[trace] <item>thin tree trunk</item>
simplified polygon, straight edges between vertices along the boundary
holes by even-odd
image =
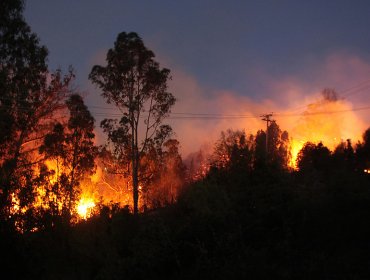
[[[133,179],[133,190],[134,208],[134,215],[137,215],[138,213],[138,201],[139,197],[138,182],[138,169],[136,161],[137,161],[137,157],[133,165],[133,170],[132,168],[133,174],[132,173]]]
[[[135,139],[137,135],[137,132],[135,131],[134,120],[132,123],[132,140],[131,144],[132,150],[132,171],[133,191],[134,215],[136,216],[138,213],[138,201],[139,197],[138,182],[138,160],[139,162],[138,156],[137,139]]]

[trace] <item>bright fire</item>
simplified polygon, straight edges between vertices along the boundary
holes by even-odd
[[[83,219],[87,219],[88,218],[92,215],[92,211],[96,205],[92,197],[82,197],[78,203],[76,209],[77,207],[77,212],[79,216]]]
[[[294,126],[288,126],[282,121],[286,120],[291,122],[291,119],[277,119],[277,123],[284,129],[287,128],[291,138],[291,158],[289,164],[291,168],[296,169],[297,165],[296,161],[300,150],[306,142],[318,143],[321,142],[332,151],[342,142],[351,139],[353,144],[360,140],[362,134],[366,127],[360,119],[352,110],[351,104],[344,100],[335,98],[323,98],[314,103],[309,105]],[[109,172],[109,166],[97,160],[97,167],[96,172],[92,175],[87,177],[80,182],[80,187],[79,194],[76,205],[71,211],[78,216],[76,220],[88,219],[96,212],[97,206],[101,204],[108,205],[117,205],[121,207],[128,205],[133,205],[132,196],[132,189],[130,179],[118,173]],[[63,207],[63,200],[50,190],[50,186],[58,182],[60,175],[63,171],[56,160],[46,160],[45,163],[49,171],[51,171],[47,177],[48,182],[43,186],[39,186],[36,191],[37,195],[34,205],[36,208],[47,209],[52,203],[60,212]],[[209,166],[204,155],[199,155],[195,163],[197,171],[194,175],[194,179],[199,179],[204,177],[208,172]],[[21,208],[17,193],[12,195],[13,213],[20,212],[24,213],[27,209]],[[140,195],[139,205],[151,206],[144,195]],[[169,183],[163,179],[160,184],[169,186],[171,197],[173,192],[172,187],[172,181]],[[140,192],[144,193],[143,191],[144,187],[140,184]],[[364,173],[370,173],[370,169],[365,169]]]
[[[298,154],[299,152],[302,148],[304,144],[304,141],[298,141],[294,139],[292,139],[291,142],[291,157],[289,161],[289,166],[294,169],[296,169],[297,161]]]
[[[349,139],[354,143],[361,139],[361,135],[365,129],[365,126],[352,110],[351,104],[344,100],[335,98],[329,99],[324,98],[312,104],[310,104],[300,118],[297,124],[292,130],[290,134],[292,135],[291,146],[291,157],[290,165],[292,168],[296,168],[296,162],[298,154],[306,142],[311,142],[316,144],[321,142],[332,151],[341,143]]]

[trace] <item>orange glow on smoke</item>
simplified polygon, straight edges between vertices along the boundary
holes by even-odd
[[[353,109],[351,104],[344,100],[338,99],[322,99],[309,105],[304,113],[302,114],[297,123],[290,133],[292,137],[291,142],[291,159],[289,164],[291,168],[296,168],[296,162],[298,154],[306,142],[311,142],[316,144],[321,142],[332,151],[341,143],[349,139],[354,143],[361,139],[361,135],[365,129],[365,125],[352,109]]]

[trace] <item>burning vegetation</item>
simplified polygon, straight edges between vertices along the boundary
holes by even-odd
[[[355,169],[368,173],[370,166],[367,154],[368,136],[366,131],[362,143],[359,121],[347,102],[330,89],[325,89],[320,100],[307,106],[291,133],[282,130],[276,121],[268,119],[266,130],[258,130],[255,135],[246,133],[243,129],[223,131],[211,150],[202,150],[192,154],[183,162],[180,152],[180,142],[174,138],[171,127],[163,123],[177,99],[168,91],[167,82],[170,78],[170,70],[161,67],[154,59],[154,53],[146,48],[141,38],[135,33],[120,33],[112,49],[108,51],[105,66],[96,65],[92,69],[89,78],[101,91],[108,104],[114,105],[122,113],[119,119],[104,119],[100,124],[107,136],[109,142],[99,147],[95,146],[94,119],[80,95],[73,88],[74,73],[72,69],[64,76],[60,70],[50,73],[46,65],[47,49],[40,45],[37,36],[30,31],[21,14],[22,4],[7,7],[9,14],[2,28],[1,56],[0,107],[0,184],[1,220],[23,232],[55,227],[59,223],[73,224],[97,214],[105,206],[111,209],[126,207],[135,214],[174,203],[186,185],[202,180],[217,170],[244,172],[248,174],[268,168],[283,170],[289,172],[302,171],[315,164],[317,154],[323,157],[346,156]],[[356,147],[352,147],[352,143],[357,141]]]
[[[350,140],[354,143],[361,140],[361,136],[366,126],[362,122],[355,114],[350,103],[344,99],[340,98],[334,89],[323,89],[321,98],[317,101],[308,105],[304,112],[300,116],[296,126],[292,128],[291,151],[291,156],[292,154],[290,165],[295,168],[298,154],[306,142],[309,142],[317,144],[321,142],[332,151],[340,144]]]
[[[107,100],[121,106],[124,112],[121,120],[106,119],[101,124],[108,137],[108,143],[100,147],[94,146],[94,119],[80,96],[69,87],[74,76],[72,69],[64,78],[59,70],[53,74],[46,72],[39,76],[41,85],[21,95],[17,92],[8,91],[1,101],[2,115],[11,122],[2,124],[13,137],[3,134],[1,150],[1,180],[2,218],[21,232],[40,230],[65,222],[74,224],[99,213],[104,206],[112,210],[126,207],[135,213],[135,206],[141,212],[174,203],[186,185],[202,180],[217,170],[250,174],[260,169],[275,168],[290,172],[306,170],[309,166],[322,164],[314,160],[317,155],[325,157],[345,155],[355,168],[368,173],[370,166],[365,152],[369,133],[364,134],[364,142],[353,147],[349,138],[360,139],[352,124],[356,119],[355,115],[339,114],[348,111],[349,105],[337,96],[334,90],[324,90],[320,100],[308,106],[290,135],[286,131],[282,131],[275,120],[268,122],[267,130],[260,130],[254,135],[241,130],[229,130],[222,132],[212,149],[204,149],[192,154],[183,162],[179,152],[180,142],[172,137],[171,127],[160,124],[174,101],[169,94],[165,99],[160,96],[167,90],[163,84],[159,90],[152,85],[148,92],[141,92],[150,103],[144,102],[132,111],[124,99],[105,93]],[[139,120],[142,113],[145,137],[139,140]],[[140,40],[136,34],[123,34],[121,40]],[[96,68],[91,77],[100,85],[100,68]],[[25,86],[21,80],[8,80],[15,87]],[[163,72],[163,80],[167,77],[167,69]],[[155,63],[152,71],[159,71]],[[140,80],[143,85],[148,81]],[[136,179],[137,191],[134,185]]]
[[[0,1],[0,256],[3,274],[9,271],[16,279],[225,279],[273,279],[277,278],[300,279],[307,269],[307,279],[368,279],[369,229],[367,218],[370,214],[370,128],[365,130],[349,104],[332,90],[325,89],[318,101],[307,106],[292,130],[284,131],[270,114],[263,116],[268,125],[254,134],[242,129],[222,131],[212,147],[205,147],[183,159],[180,154],[181,143],[175,138],[170,125],[163,124],[176,100],[166,87],[171,71],[160,67],[137,33],[120,33],[112,49],[107,52],[107,66],[94,65],[89,77],[100,90],[107,103],[114,105],[121,112],[118,119],[104,119],[100,124],[107,136],[107,142],[98,147],[95,142],[95,121],[82,97],[73,87],[74,73],[72,69],[64,76],[60,70],[50,72],[46,64],[47,52],[22,18],[23,1]],[[358,267],[365,267],[364,274]]]

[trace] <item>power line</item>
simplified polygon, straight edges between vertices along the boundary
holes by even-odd
[[[259,116],[249,115],[239,115],[217,114],[205,114],[207,113],[202,114],[192,113],[192,115],[179,115],[174,113],[170,113],[167,119],[180,120],[182,119],[187,120],[195,119],[204,120],[216,120],[218,119],[223,120],[246,119],[259,119]],[[350,112],[355,111],[369,110],[370,106],[359,107],[350,109],[327,111],[310,112],[292,113],[274,113],[275,116],[282,117],[292,117],[314,115],[326,115],[333,114]],[[123,114],[115,113],[105,113],[93,111],[89,111],[93,116],[104,117],[121,117]],[[69,114],[60,115],[60,117],[68,117]],[[19,108],[17,110],[24,111],[29,111],[25,109]],[[143,118],[148,116],[143,114]]]
[[[285,117],[303,116],[318,115],[328,115],[333,114],[350,112],[354,111],[369,110],[370,108],[370,106],[363,106],[365,107],[361,107],[350,109],[339,110],[329,111],[309,112],[305,112],[293,114],[288,114],[280,113],[275,114],[276,116]]]
[[[343,95],[342,98],[347,98],[349,96],[359,93],[365,89],[366,89],[370,88],[370,79],[369,79],[362,82],[355,86],[348,88],[342,92],[341,92],[342,94],[347,92],[347,94]],[[353,92],[351,91],[354,90]]]
[[[338,97],[341,99],[345,99],[350,96],[360,93],[366,89],[370,89],[370,79],[368,79],[354,86],[345,89],[337,93],[341,96]],[[225,116],[225,114],[209,113],[204,113],[184,112],[174,112],[170,114],[183,115],[202,115],[217,116],[221,116],[219,115]],[[92,105],[88,107],[91,108],[106,110],[111,110],[115,108],[113,108],[101,106]],[[294,111],[295,111],[299,109],[306,108],[309,104],[306,105],[303,105],[289,110]],[[229,115],[232,116],[236,116],[234,115]],[[239,116],[241,115],[236,115]]]
[[[369,89],[370,87],[370,79],[368,79],[356,85],[345,89],[337,93],[340,95],[343,95],[338,97],[341,99],[345,99],[348,97],[359,93],[366,89]],[[300,106],[289,110],[292,111],[296,111],[307,107],[312,104],[308,104],[301,106]]]
[[[171,112],[167,118],[167,119],[178,120],[224,120],[247,119],[258,119],[259,117],[255,115],[245,114],[233,114],[211,113],[178,112]],[[281,117],[293,117],[305,115],[318,115],[331,114],[342,113],[352,111],[369,110],[370,106],[365,106],[363,107],[355,108],[346,110],[328,111],[315,112],[285,113],[277,113],[274,115]],[[120,113],[107,112],[103,110],[114,110],[114,107],[108,107],[92,105],[90,106],[86,105],[88,108],[99,109],[97,110],[90,110],[91,114],[96,117],[107,117],[118,118],[123,115]],[[358,94],[366,89],[370,88],[370,79],[364,81],[341,92],[341,94],[346,93],[341,99],[344,99],[355,94]],[[16,106],[17,110],[27,112],[29,112],[31,108],[24,107],[20,106]],[[302,106],[289,110],[293,112],[300,108],[305,108],[311,104],[306,105]],[[1,107],[6,107],[12,110],[13,106],[11,105],[1,104],[0,103]],[[142,114],[143,117],[147,117],[148,115]],[[63,116],[65,117],[70,116],[67,114]],[[2,98],[6,100],[9,98]]]

